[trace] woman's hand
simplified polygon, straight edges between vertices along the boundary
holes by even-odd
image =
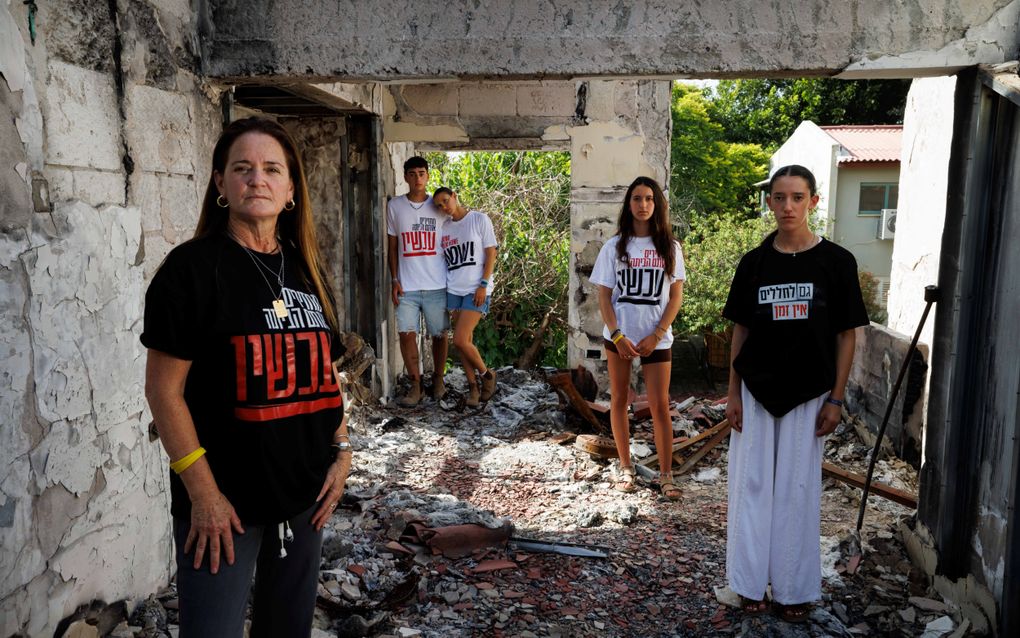
[[[221,554],[229,566],[234,564],[234,549],[232,535],[232,530],[240,534],[245,533],[240,520],[233,507],[223,494],[217,490],[209,496],[191,500],[191,525],[184,549],[185,555],[195,546],[193,567],[198,570],[208,549],[210,570],[213,575],[218,572]]]
[[[654,351],[655,347],[659,343],[660,339],[653,333],[640,340],[636,346],[636,350],[640,356],[647,357]]]
[[[485,301],[487,294],[487,288],[485,287],[479,286],[476,290],[473,297],[473,303],[476,308],[481,308]]]
[[[626,360],[631,360],[640,356],[636,346],[631,342],[629,338],[625,337],[615,344],[617,348],[618,354],[620,357]]]
[[[348,450],[339,452],[337,458],[329,468],[321,490],[316,499],[320,504],[311,521],[316,531],[320,531],[331,517],[343,495],[347,478],[351,467],[352,453]]]
[[[841,407],[831,403],[825,402],[817,417],[816,436],[821,437],[832,433],[841,421],[842,413]]]
[[[726,418],[733,429],[738,432],[742,432],[742,398],[739,393],[730,392],[727,399]]]

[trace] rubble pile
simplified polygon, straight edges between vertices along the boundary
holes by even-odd
[[[673,402],[675,459],[686,460],[691,470],[677,479],[684,495],[679,504],[660,498],[656,483],[657,463],[644,463],[655,453],[650,420],[641,413],[642,397],[635,397],[632,446],[637,466],[645,467],[636,492],[625,495],[612,489],[616,461],[572,444],[578,435],[605,436],[608,430],[607,406],[548,382],[549,374],[499,369],[498,391],[489,403],[474,410],[463,407],[467,381],[458,370],[447,375],[448,396],[438,403],[428,399],[412,410],[366,404],[355,407],[351,422],[354,468],[342,503],[326,529],[314,636],[360,637],[539,636],[957,636],[977,630],[929,590],[925,576],[910,564],[899,538],[899,526],[910,523],[911,508],[871,494],[861,541],[847,535],[855,526],[861,489],[826,477],[822,508],[823,600],[813,607],[808,624],[790,625],[769,614],[746,618],[725,583],[727,425],[724,404],[719,399],[690,397]],[[865,473],[870,449],[861,442],[852,419],[847,417],[826,443],[826,460],[850,472]],[[172,589],[145,604],[163,608],[166,616],[143,625],[121,625],[119,637],[175,635],[175,601]],[[914,469],[894,459],[881,459],[875,473],[876,481],[917,494]]]

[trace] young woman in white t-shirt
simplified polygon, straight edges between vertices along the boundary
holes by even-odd
[[[680,498],[680,491],[673,481],[671,470],[673,436],[668,394],[671,367],[672,323],[681,306],[685,272],[681,250],[672,233],[667,203],[661,187],[650,177],[637,177],[627,190],[620,214],[618,232],[601,249],[590,279],[598,288],[610,382],[612,431],[620,459],[620,477],[615,486],[618,491],[630,492],[635,489],[635,476],[629,449],[628,395],[633,360],[640,359],[653,421],[654,439],[659,461],[661,494],[672,501]]]
[[[450,216],[443,226],[441,244],[447,267],[446,289],[447,293],[447,308],[453,313],[454,327],[454,343],[458,350],[468,384],[467,405],[472,407],[491,398],[496,388],[496,372],[487,367],[473,341],[473,332],[482,317],[488,313],[491,296],[494,288],[493,271],[497,254],[497,244],[491,220],[483,212],[470,210],[460,203],[456,193],[447,187],[440,187],[434,192],[433,201],[438,209]]]

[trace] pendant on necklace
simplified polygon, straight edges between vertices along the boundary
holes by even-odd
[[[284,301],[281,299],[275,299],[272,303],[273,308],[275,313],[277,317],[282,319],[288,317],[289,312],[285,305]]]

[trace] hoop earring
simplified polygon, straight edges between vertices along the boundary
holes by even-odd
[[[218,195],[216,199],[216,204],[221,208],[229,208],[229,203],[222,195]]]
[[[296,203],[294,199],[292,199],[284,205],[284,210],[285,210],[289,211],[294,209],[296,205]]]

